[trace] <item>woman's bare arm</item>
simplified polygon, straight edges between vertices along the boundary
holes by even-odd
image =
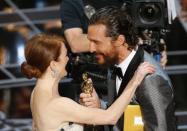
[[[62,121],[67,121],[79,123],[92,124],[100,125],[109,124],[115,124],[118,120],[124,111],[124,110],[129,103],[134,94],[134,93],[136,89],[143,79],[146,74],[155,72],[154,71],[154,67],[151,65],[147,63],[143,63],[136,72],[135,74],[119,98],[106,110],[101,110],[103,109],[85,107],[79,104],[68,98],[62,97],[64,98],[59,98],[55,100],[51,103],[54,107],[56,113],[59,113],[59,117],[63,118],[62,119]]]

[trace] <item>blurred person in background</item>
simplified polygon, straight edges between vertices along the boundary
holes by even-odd
[[[178,5],[178,15],[173,22],[169,28],[170,31],[167,35],[166,42],[167,42],[168,50],[172,51],[177,50],[187,50],[187,43],[186,45],[187,39],[187,19],[186,21],[187,17],[187,0],[180,0],[176,2],[176,5]]]
[[[81,125],[77,124],[73,124],[69,125],[69,122],[73,122],[83,124],[83,123],[88,124],[100,125],[101,124],[115,124],[119,118],[130,101],[136,89],[146,75],[154,73],[154,66],[146,62],[142,63],[138,68],[134,75],[127,85],[126,88],[118,99],[106,110],[99,109],[86,107],[79,104],[68,98],[60,96],[58,90],[58,86],[61,79],[68,74],[65,68],[68,61],[67,50],[64,44],[64,40],[62,38],[55,36],[40,34],[35,36],[28,41],[25,48],[25,53],[26,61],[22,63],[21,68],[21,72],[29,78],[37,77],[37,81],[31,96],[30,104],[32,113],[33,121],[33,131],[57,131],[61,130],[70,131],[82,131],[83,129]]]
[[[18,64],[18,65],[24,61],[24,44],[27,39],[31,36],[32,32],[28,26],[22,25],[17,25],[13,23],[9,23],[4,26],[5,27],[0,28],[0,53],[2,53],[3,57],[1,64],[4,65]],[[19,88],[20,86],[17,87],[17,88],[5,90],[3,88],[0,92],[2,92],[2,98],[0,98],[2,102],[2,110],[5,111],[8,117],[19,118],[27,118],[31,117],[31,115],[30,110],[28,102],[29,103],[30,94],[32,89],[29,86],[25,87]],[[13,70],[9,70],[16,78],[20,72],[19,68],[14,68]],[[14,12],[13,8],[7,7],[3,8],[3,12],[10,14]],[[2,79],[6,79],[10,80],[8,79],[10,78],[3,74],[1,77]]]
[[[89,41],[87,38],[87,33],[88,23],[90,18],[96,11],[102,7],[109,5],[114,5],[119,7],[123,4],[123,0],[100,0],[102,1],[94,0],[63,0],[61,4],[61,8],[60,8],[62,27],[62,32],[65,37],[67,41],[67,43],[70,47],[71,51],[74,53],[89,52]]]
[[[59,20],[52,20],[54,21],[49,21],[45,23],[43,27],[45,35],[47,33],[48,34],[61,36],[61,21]]]
[[[2,47],[0,47],[0,65],[1,65],[5,64],[6,54],[6,50]],[[0,45],[1,45],[1,44],[0,43]]]
[[[168,51],[187,51],[187,0],[177,0],[175,1],[178,15],[177,16],[172,23],[169,28],[170,31],[167,33],[166,38],[166,43]],[[177,74],[177,75],[170,77],[173,78],[173,83],[175,88],[175,92],[176,98],[175,96],[176,102],[176,107],[181,110],[186,110],[187,108],[187,104],[186,102],[187,98],[186,91],[187,93],[186,82],[186,74]],[[186,56],[186,54],[182,55],[177,55],[176,57],[172,56],[169,57],[168,64],[173,65],[183,65],[187,64],[186,60],[185,62]]]

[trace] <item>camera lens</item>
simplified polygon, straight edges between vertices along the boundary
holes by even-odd
[[[142,4],[141,3],[138,11],[140,20],[143,22],[142,23],[150,24],[154,24],[155,23],[160,19],[161,15],[161,10],[157,4],[151,3],[144,4],[146,3]]]

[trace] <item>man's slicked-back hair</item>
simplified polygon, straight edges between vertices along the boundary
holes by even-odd
[[[137,44],[137,40],[136,33],[135,29],[134,24],[131,17],[130,16],[127,12],[128,11],[123,10],[118,7],[112,6],[106,6],[106,7],[99,9],[91,18],[89,22],[89,25],[97,25],[101,24],[106,26],[106,35],[107,37],[111,37],[114,40],[116,40],[119,35],[124,35],[126,41],[130,48],[135,48],[135,47]]]

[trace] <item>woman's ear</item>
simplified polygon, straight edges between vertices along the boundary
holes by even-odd
[[[50,66],[51,70],[57,69],[56,68],[57,64],[56,61],[52,60],[50,63]]]
[[[51,74],[53,78],[61,76],[58,74],[60,74],[58,70],[57,63],[56,61],[51,61],[50,64],[50,68],[52,72],[51,73]]]

